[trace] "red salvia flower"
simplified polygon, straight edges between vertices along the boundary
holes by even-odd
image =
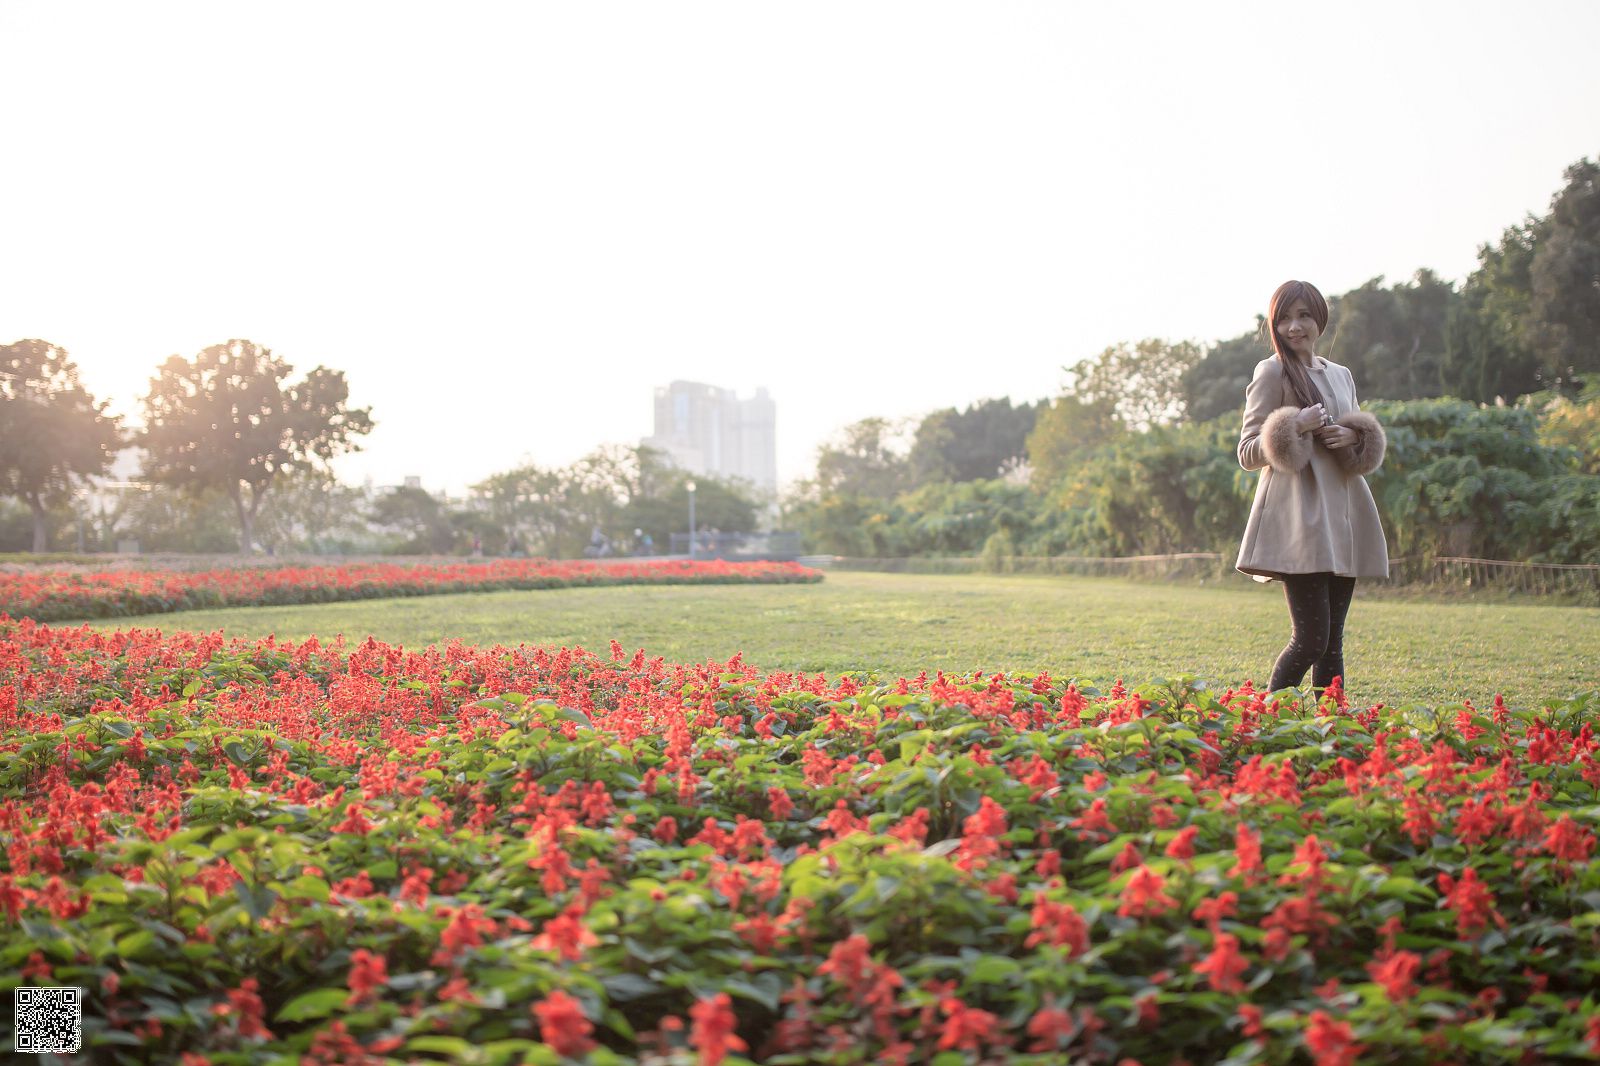
[[[1237,863],[1230,872],[1230,876],[1243,877],[1247,884],[1253,883],[1263,869],[1260,848],[1260,837],[1247,823],[1239,822],[1235,829],[1235,848]]]
[[[1052,1007],[1044,1007],[1035,1012],[1027,1027],[1027,1033],[1036,1039],[1029,1051],[1037,1053],[1057,1052],[1064,1049],[1075,1028],[1073,1020],[1066,1011]]]
[[[1220,992],[1237,994],[1245,991],[1245,986],[1239,978],[1248,969],[1248,963],[1239,952],[1239,940],[1228,932],[1217,935],[1214,949],[1205,959],[1194,965],[1194,970],[1207,976],[1210,987]]]
[[[942,1028],[937,1046],[940,1051],[954,1049],[979,1050],[980,1041],[985,1043],[995,1041],[999,1018],[986,1010],[968,1007],[959,1000],[951,998],[945,1001],[944,1007],[948,1016]]]
[[[1367,970],[1373,981],[1383,986],[1391,1001],[1399,1003],[1410,999],[1416,992],[1414,981],[1422,966],[1421,956],[1409,951],[1396,951],[1384,958],[1367,963]]]
[[[1163,893],[1166,883],[1164,876],[1142,864],[1134,873],[1123,891],[1122,900],[1117,913],[1124,917],[1156,917],[1177,906],[1177,900]]]
[[[1180,830],[1177,835],[1168,844],[1165,850],[1167,856],[1181,861],[1191,859],[1195,852],[1195,838],[1198,833],[1198,827],[1191,825]]]
[[[1007,831],[1007,822],[1005,809],[988,796],[981,797],[978,811],[964,820],[963,827],[964,836],[969,837],[984,836],[995,838],[1003,836]]]
[[[577,904],[568,906],[560,915],[547,921],[542,931],[530,941],[530,946],[536,950],[556,952],[563,960],[575,961],[581,958],[584,948],[598,944],[598,938],[582,921],[582,910]]]
[[[1205,899],[1196,905],[1192,913],[1196,919],[1206,922],[1210,927],[1214,936],[1219,933],[1221,918],[1237,916],[1238,895],[1231,891],[1224,891],[1216,897]]]
[[[558,989],[553,991],[543,1000],[532,1004],[531,1011],[538,1023],[542,1039],[560,1056],[573,1058],[583,1057],[597,1045],[590,1039],[593,1029],[579,1002],[565,992]]]
[[[346,1001],[346,1006],[355,1006],[365,1003],[375,996],[376,990],[388,983],[387,961],[384,956],[375,954],[365,949],[356,949],[351,955],[351,969],[346,983],[352,992]]]
[[[1464,869],[1459,880],[1446,873],[1439,874],[1439,883],[1444,892],[1443,903],[1456,913],[1458,934],[1464,939],[1469,939],[1486,927],[1491,916],[1503,924],[1504,920],[1495,910],[1493,896],[1489,887],[1478,879],[1475,869],[1469,866]]]
[[[865,934],[855,933],[843,941],[836,942],[830,952],[828,959],[818,966],[817,973],[823,976],[831,976],[845,986],[851,999],[858,998],[873,968],[870,956],[871,944]]]
[[[1114,857],[1109,865],[1110,872],[1114,875],[1118,875],[1142,864],[1143,857],[1133,842],[1129,841],[1118,855]]]
[[[730,995],[720,992],[715,998],[698,1000],[690,1009],[691,1025],[690,1046],[699,1052],[698,1066],[718,1066],[730,1051],[747,1050],[748,1044],[736,1034],[737,1018],[732,1008]]]
[[[1559,861],[1581,865],[1587,863],[1596,843],[1594,832],[1581,826],[1568,813],[1545,830],[1541,846]]]
[[[1065,947],[1070,959],[1087,951],[1089,946],[1088,924],[1069,903],[1048,900],[1041,889],[1036,895],[1031,917],[1032,931],[1025,941],[1025,947],[1031,948],[1041,943]]]
[[[1311,1052],[1315,1066],[1355,1066],[1363,1046],[1356,1043],[1352,1029],[1348,1024],[1334,1020],[1322,1010],[1311,1012],[1309,1026],[1305,1035],[1306,1045]]]

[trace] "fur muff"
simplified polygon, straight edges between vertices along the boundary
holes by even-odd
[[[1353,474],[1364,475],[1371,474],[1381,466],[1386,450],[1386,435],[1381,425],[1373,415],[1359,411],[1352,411],[1337,419],[1338,423],[1356,431],[1358,438],[1355,444],[1348,448],[1334,450],[1344,468]]]
[[[1264,421],[1261,433],[1262,448],[1269,464],[1274,470],[1284,473],[1297,473],[1309,464],[1312,452],[1312,439],[1310,435],[1301,432],[1296,424],[1300,412],[1298,408],[1291,406],[1283,406],[1273,411]]]

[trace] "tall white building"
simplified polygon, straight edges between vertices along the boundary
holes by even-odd
[[[654,433],[640,443],[666,452],[674,464],[693,473],[743,479],[768,494],[777,494],[775,427],[775,404],[764,387],[757,389],[753,399],[739,399],[734,390],[694,382],[677,381],[655,389]]]

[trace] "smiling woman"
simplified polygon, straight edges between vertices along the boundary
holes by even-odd
[[[1236,567],[1259,580],[1283,581],[1293,627],[1290,641],[1276,659],[1269,688],[1273,691],[1300,684],[1308,668],[1313,671],[1313,689],[1319,693],[1344,672],[1342,641],[1344,624],[1357,577],[1388,578],[1387,547],[1374,498],[1363,477],[1382,463],[1385,435],[1375,419],[1358,409],[1353,378],[1349,370],[1317,355],[1314,346],[1328,324],[1329,306],[1315,286],[1303,281],[1287,281],[1273,293],[1266,322],[1274,354],[1258,363],[1248,388],[1237,455],[1243,469],[1261,471]]]

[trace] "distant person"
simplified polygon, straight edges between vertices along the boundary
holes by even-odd
[[[1388,578],[1388,552],[1375,501],[1363,477],[1380,466],[1387,446],[1383,429],[1372,415],[1359,411],[1351,371],[1316,354],[1315,348],[1328,323],[1328,306],[1320,291],[1305,281],[1287,281],[1272,294],[1264,327],[1274,354],[1258,363],[1248,386],[1237,455],[1243,469],[1261,471],[1235,568],[1259,581],[1280,580],[1284,585],[1292,628],[1290,640],[1276,660],[1269,685],[1270,692],[1300,685],[1309,668],[1316,698],[1336,678],[1345,677],[1341,641],[1357,578]]]
[[[647,556],[653,555],[654,547],[653,536],[647,531],[643,533],[641,542],[641,554]]]

